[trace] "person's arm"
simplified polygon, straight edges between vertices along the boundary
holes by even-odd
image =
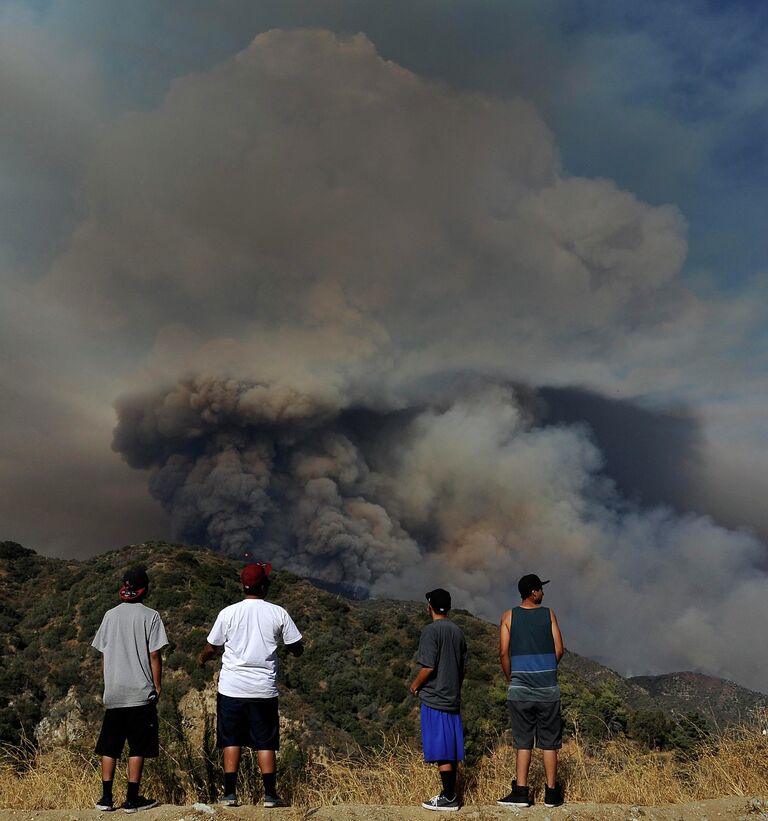
[[[199,667],[203,668],[209,659],[218,653],[219,647],[213,645],[207,642],[198,657],[198,663]]]
[[[438,639],[431,624],[422,631],[417,652],[416,661],[420,668],[409,688],[411,695],[416,696],[418,692],[426,683],[434,673],[439,663],[439,650]]]
[[[511,678],[511,662],[509,652],[511,636],[511,617],[512,619],[511,609],[503,613],[500,620],[499,635],[499,658],[503,673],[506,681],[509,682]]]
[[[295,657],[299,657],[304,653],[303,637],[287,611],[282,609],[282,622],[280,628],[279,634],[275,639],[282,642],[288,652]]]
[[[158,696],[160,695],[162,687],[162,659],[161,652],[158,650],[150,653],[150,661],[152,673],[154,688]]]
[[[429,667],[422,667],[421,669],[414,679],[409,689],[411,695],[416,696],[421,688],[433,673],[435,668]]]
[[[554,610],[550,609],[552,632],[554,642],[556,661],[559,663],[564,654],[564,646],[562,637]]]
[[[287,652],[296,657],[300,657],[304,651],[304,645],[301,639],[297,641],[290,644],[285,645]]]

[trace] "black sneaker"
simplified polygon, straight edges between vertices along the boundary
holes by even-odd
[[[506,796],[496,801],[496,803],[501,806],[520,807],[531,807],[532,803],[529,796],[529,790],[528,786],[518,786],[514,780],[512,786],[512,791]]]
[[[113,801],[102,796],[102,798],[95,804],[95,808],[100,811],[105,812],[111,812],[115,810]]]
[[[278,807],[285,806],[284,802],[276,795],[265,795],[263,805],[266,808],[273,808]]]
[[[563,790],[562,785],[557,782],[554,788],[546,787],[545,791],[544,805],[549,808],[560,806],[564,803]]]
[[[458,799],[456,795],[453,799],[449,799],[441,793],[422,803],[422,807],[429,810],[438,811],[458,811],[459,807]]]
[[[217,804],[223,806],[237,806],[237,801],[236,794],[233,793],[229,794],[220,796],[217,800]]]
[[[152,799],[150,799],[140,795],[135,800],[131,801],[126,800],[122,805],[122,809],[127,813],[133,813],[153,808],[159,805],[159,801]]]

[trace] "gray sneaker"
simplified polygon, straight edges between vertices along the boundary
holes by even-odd
[[[439,793],[427,801],[422,803],[422,807],[429,810],[438,811],[458,811],[459,807],[458,798],[449,799]]]
[[[266,808],[272,808],[285,806],[284,802],[276,795],[265,795],[263,805]]]
[[[237,801],[236,794],[232,793],[231,794],[223,795],[218,798],[216,803],[221,806],[237,806]]]

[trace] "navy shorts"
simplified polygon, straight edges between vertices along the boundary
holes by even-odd
[[[278,698],[240,698],[227,696],[220,693],[217,696],[217,746],[220,748],[236,746],[241,747],[245,746],[258,750],[279,750],[279,725]]]
[[[464,760],[464,745],[463,728],[460,713],[443,711],[432,708],[422,702],[420,712],[423,752],[425,762],[460,761]]]
[[[517,749],[529,750],[533,748],[535,739],[537,748],[544,750],[556,750],[562,748],[562,731],[563,725],[559,700],[552,702],[522,701],[515,701],[509,700],[508,705],[510,714],[514,744]]]
[[[138,756],[147,758],[158,757],[159,739],[157,709],[155,703],[132,707],[106,709],[100,734],[95,749],[95,754],[120,759],[126,741],[128,742],[129,756]]]

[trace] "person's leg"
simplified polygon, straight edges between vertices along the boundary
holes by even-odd
[[[456,799],[456,784],[457,762],[453,761],[438,761],[438,770],[440,775],[442,786],[442,795],[450,800]]]
[[[507,795],[496,802],[504,806],[527,807],[531,805],[528,786],[528,778],[533,746],[535,730],[535,723],[531,709],[531,702],[509,700],[508,703],[515,755],[516,776],[512,783],[512,791]]]
[[[110,783],[113,781],[117,763],[117,759],[109,756],[103,755],[101,758],[101,762],[102,780]]]
[[[134,802],[139,798],[140,783],[142,775],[144,763],[144,756],[131,755],[128,759],[128,778],[126,802]]]
[[[269,749],[259,750],[257,752],[258,765],[263,776],[267,774],[274,774],[276,771],[276,754],[275,750]]]
[[[518,787],[523,787],[527,786],[528,777],[532,755],[532,749],[516,749],[516,783]]]
[[[248,718],[247,705],[245,700],[227,696],[219,693],[217,697],[217,745],[222,751],[224,778],[224,788],[223,795],[219,799],[221,803],[230,804],[235,802],[238,772],[241,756],[242,745],[245,741],[244,729],[247,725]]]
[[[157,800],[140,797],[140,784],[142,777],[145,758],[156,758],[159,753],[159,730],[156,704],[145,705],[122,709],[122,715],[125,723],[128,746],[128,759],[127,772],[128,780],[126,798],[126,805],[134,805],[133,810],[142,809],[156,805]],[[124,809],[130,809],[124,805]]]
[[[254,699],[250,707],[250,743],[257,751],[257,761],[262,776],[265,806],[270,807],[279,805],[276,783],[276,752],[279,747],[279,715],[278,698],[269,699]]]
[[[276,754],[275,750],[257,750],[257,757],[258,763],[262,776],[265,797],[277,797],[276,782]]]
[[[140,783],[143,771],[144,761],[144,756],[129,756],[128,761],[128,781],[131,782]]]
[[[558,806],[563,803],[563,789],[557,782],[558,752],[562,745],[562,733],[563,725],[559,701],[549,704],[540,705],[539,725],[537,730],[538,744],[542,751],[544,768],[546,777],[545,806],[549,807]]]
[[[558,752],[557,750],[542,750],[544,770],[545,770],[546,782],[546,786],[553,788],[556,786],[557,776]]]
[[[230,773],[236,774],[238,770],[241,757],[241,746],[228,746],[223,748],[223,766],[225,774]]]
[[[223,748],[224,792],[224,796],[231,796],[236,794],[236,788],[239,765],[241,757],[241,746],[229,746]]]
[[[113,781],[117,763],[117,759],[113,757],[102,755],[101,760],[102,782],[102,796],[97,803],[97,807],[111,807],[113,804]]]
[[[123,714],[120,709],[106,709],[95,751],[101,758],[102,786],[102,795],[96,805],[101,808],[113,806],[113,782],[117,763],[125,743],[126,737],[123,718]]]

